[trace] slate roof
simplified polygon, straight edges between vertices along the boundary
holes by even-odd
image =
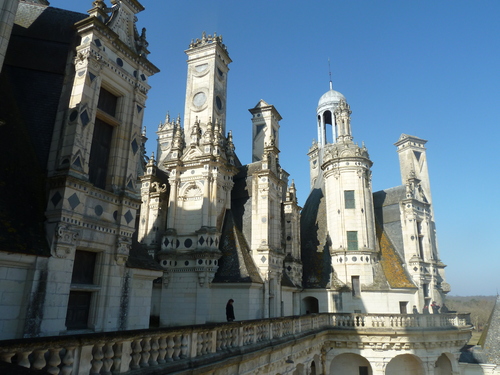
[[[303,288],[325,288],[330,286],[332,269],[331,264],[331,258],[329,250],[329,243],[331,242],[327,235],[326,210],[325,198],[321,187],[315,186],[311,192],[301,212],[300,230],[301,232],[301,260],[303,264]]]
[[[227,210],[226,212],[219,249],[222,253],[222,257],[219,260],[219,267],[212,282],[217,283],[233,282],[246,283],[264,283],[250,254],[250,250],[246,240],[241,231],[235,223],[232,210]]]
[[[478,342],[480,348],[476,347],[473,352],[475,359],[480,363],[500,365],[500,295],[497,295],[497,298],[486,328],[483,332]]]
[[[399,186],[379,191],[373,194],[374,210],[376,220],[383,229],[384,233],[390,241],[394,249],[398,251],[400,257],[404,260],[404,249],[402,231],[400,219],[400,202],[406,198],[406,188],[402,185]]]
[[[375,266],[374,284],[365,288],[372,290],[387,290],[391,288],[416,288],[409,274],[403,266],[403,246],[399,207],[399,201],[405,197],[405,188],[402,186],[373,193],[377,233],[377,237],[380,253],[380,263]],[[308,288],[342,288],[343,284],[335,278],[332,279],[331,259],[329,248],[331,240],[328,236],[326,217],[326,204],[322,187],[322,181],[318,179],[305,204],[301,214],[301,245],[303,268],[303,287]]]
[[[0,78],[0,120],[3,124],[0,128],[0,146],[4,152],[0,161],[0,251],[16,252],[28,254],[48,256],[49,250],[45,235],[44,227],[46,202],[46,167],[55,118],[63,86],[65,69],[69,51],[76,42],[73,24],[87,15],[44,6],[39,4],[20,2]]]
[[[0,126],[0,148],[5,151],[0,159],[0,251],[46,256],[50,256],[50,251],[46,236],[44,225],[45,220],[47,175],[46,166],[57,112],[60,101],[69,101],[69,97],[64,96],[65,75],[70,74],[66,81],[71,83],[71,76],[74,72],[70,58],[79,41],[74,24],[89,15],[46,6],[42,2],[28,2],[20,1],[0,78],[0,119],[4,124]],[[137,268],[160,270],[160,265],[151,258],[134,237],[127,266]]]

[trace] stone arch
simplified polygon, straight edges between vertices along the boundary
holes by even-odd
[[[454,369],[454,365],[456,361],[452,354],[447,353],[443,353],[436,361],[434,367],[434,375],[451,375],[455,373],[458,369]]]
[[[301,307],[302,314],[314,313],[318,313],[319,311],[319,302],[317,298],[310,296],[309,296],[302,299],[302,309]]]
[[[417,356],[410,354],[404,354],[394,357],[387,365],[385,371],[385,375],[424,375],[425,373],[423,365],[421,360]]]
[[[202,222],[203,189],[203,185],[193,181],[184,184],[180,187],[177,204],[176,217],[176,226],[182,229],[183,232],[188,233],[193,232],[199,229]]]
[[[333,375],[357,375],[361,374],[365,375],[371,375],[373,374],[371,366],[368,360],[362,356],[358,354],[350,353],[346,353],[335,356],[331,362],[330,367],[328,374]]]
[[[310,375],[316,375],[317,373],[316,366],[316,362],[313,360],[310,365],[309,372]]]
[[[313,358],[310,364],[309,369],[309,375],[316,375],[321,374],[323,373],[322,368],[322,364],[320,355],[316,354]]]

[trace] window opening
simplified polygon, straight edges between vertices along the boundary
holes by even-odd
[[[361,293],[360,284],[360,277],[358,276],[351,276],[352,290],[352,296],[355,297],[359,297]]]
[[[344,193],[345,208],[348,209],[354,209],[355,207],[355,201],[354,190],[345,190]]]
[[[399,304],[400,310],[400,314],[407,314],[407,308],[408,302],[406,301],[400,301]]]
[[[347,250],[358,250],[358,240],[357,231],[347,231]]]
[[[84,329],[88,328],[88,323],[92,294],[96,289],[94,282],[95,267],[97,254],[92,252],[76,250],[71,281],[71,288],[68,303],[66,319],[66,326],[68,330]]]

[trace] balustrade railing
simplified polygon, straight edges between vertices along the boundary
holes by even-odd
[[[378,331],[386,329],[422,329],[467,328],[470,324],[470,314],[442,314],[422,315],[322,313],[298,316],[187,327],[161,328],[157,329],[114,332],[0,341],[0,360],[28,368],[42,370],[54,375],[98,375],[119,374],[146,367],[169,366],[185,359],[199,358],[216,353],[229,353],[232,349],[253,345],[265,345],[281,338],[305,335],[321,330],[369,330]]]

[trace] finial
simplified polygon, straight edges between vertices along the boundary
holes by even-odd
[[[329,84],[330,90],[333,90],[332,83],[331,73],[330,58],[328,58],[328,62],[329,74]]]
[[[154,152],[152,152],[151,156],[148,161],[147,166],[153,166],[155,165],[155,161]]]

